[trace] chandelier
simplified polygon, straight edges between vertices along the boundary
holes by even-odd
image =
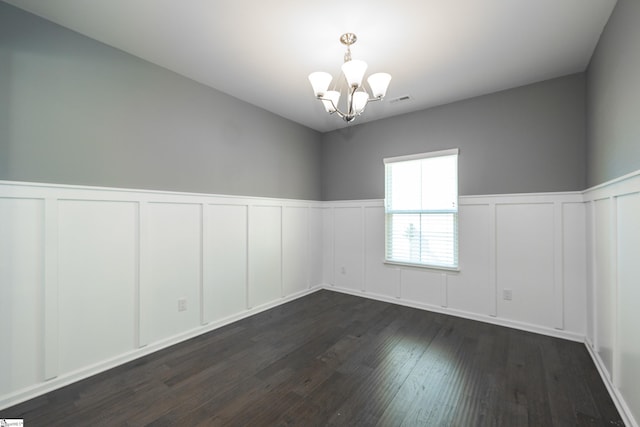
[[[340,38],[340,42],[348,47],[344,57],[344,62],[341,68],[347,84],[345,89],[346,95],[346,109],[341,111],[338,107],[341,94],[339,85],[329,90],[332,79],[331,73],[323,72],[313,72],[308,77],[317,99],[322,101],[326,110],[330,114],[336,114],[348,123],[352,121],[363,112],[368,102],[381,100],[385,95],[392,76],[388,73],[376,73],[369,76],[367,80],[371,91],[371,97],[362,85],[362,81],[367,68],[366,62],[359,60],[352,60],[350,46],[358,40],[354,33],[345,33]]]

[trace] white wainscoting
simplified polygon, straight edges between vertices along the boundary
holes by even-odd
[[[459,227],[459,272],[416,268],[384,264],[384,209],[382,200],[366,200],[326,202],[324,218],[324,279],[328,288],[393,302],[490,322],[583,342],[586,329],[586,256],[585,211],[581,192],[563,193],[477,196],[460,196]],[[512,300],[502,299],[504,289],[511,290]]]
[[[281,199],[255,198],[8,182],[0,182],[0,383],[0,408],[6,407],[223,325],[317,290],[322,280],[322,203]],[[179,310],[180,300],[186,309]]]
[[[637,304],[640,299],[640,173],[579,193],[466,196],[460,197],[459,226],[460,272],[419,269],[384,264],[384,213],[382,200],[319,202],[8,182],[0,182],[0,337],[0,409],[12,405],[125,362],[324,287],[358,295],[580,341],[584,340],[628,425],[636,426],[640,413],[640,342],[637,338],[640,316]],[[503,289],[512,290],[512,301],[503,300]],[[179,301],[184,301],[187,310],[179,311]]]
[[[585,191],[584,195],[587,205],[588,273],[588,320],[586,333],[587,345],[625,420],[627,425],[637,427],[640,418],[640,207],[640,171]]]

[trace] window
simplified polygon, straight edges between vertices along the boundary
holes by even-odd
[[[442,151],[384,159],[385,167],[386,258],[386,262],[449,269],[458,269],[457,219],[458,215],[458,178],[457,171],[458,149],[451,149]]]

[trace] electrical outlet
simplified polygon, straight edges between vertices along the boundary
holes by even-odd
[[[512,299],[512,290],[510,289],[503,289],[503,298],[504,300],[511,301]]]
[[[178,311],[186,311],[187,309],[187,299],[185,298],[179,298],[178,301]]]

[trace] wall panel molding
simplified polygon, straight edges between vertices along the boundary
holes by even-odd
[[[59,341],[58,336],[58,201],[54,198],[48,196],[45,200],[44,211],[44,281],[43,285],[44,299],[44,345],[43,349],[44,353],[44,379],[47,380],[54,378],[58,375],[58,355],[59,351],[58,346]]]
[[[0,323],[0,336],[22,337],[12,353],[2,356],[0,368],[0,409],[23,401],[227,324],[318,290],[322,279],[319,269],[310,267],[322,258],[321,202],[298,200],[0,181],[0,210],[2,239],[0,253],[19,253],[22,258],[4,257],[11,265],[0,276],[0,289],[14,296],[17,289],[23,293],[6,302],[15,308],[28,307],[15,321]],[[264,280],[270,273],[271,248],[277,248],[274,280]],[[186,302],[186,310],[180,310],[181,299]],[[19,356],[19,351],[26,351],[30,356]],[[311,222],[310,210],[316,211]]]

